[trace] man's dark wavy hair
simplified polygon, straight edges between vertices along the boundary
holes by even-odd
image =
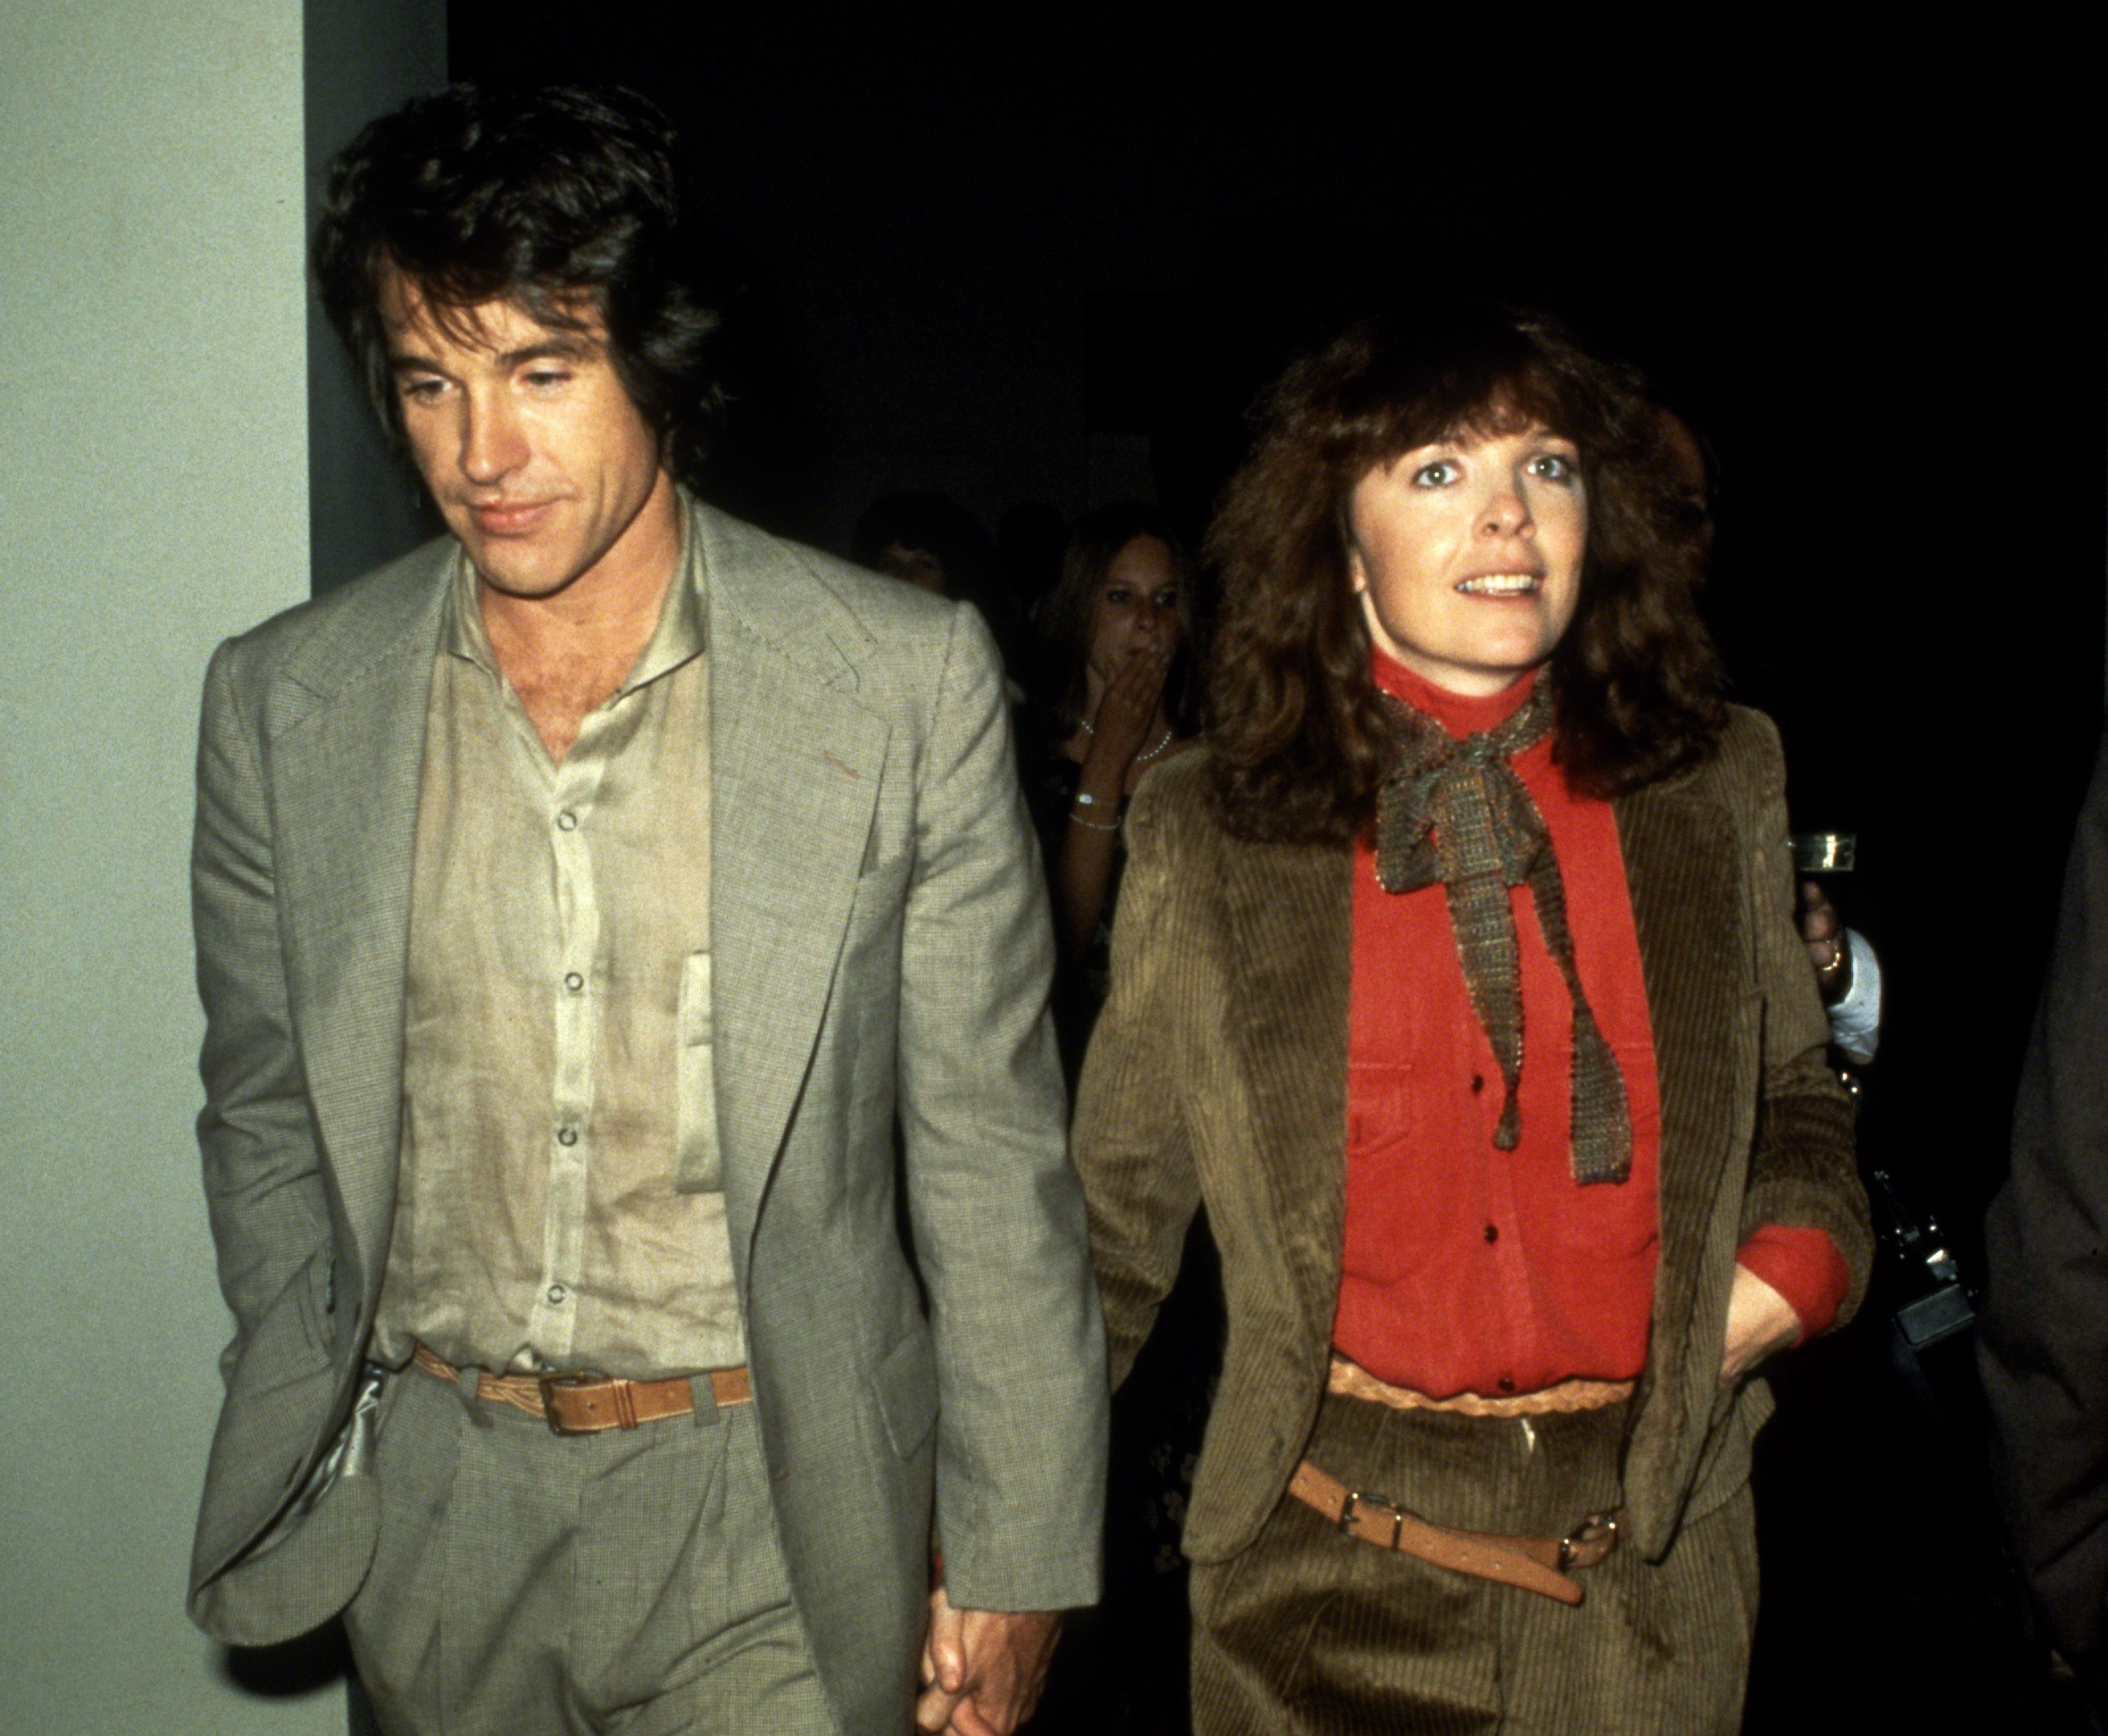
[[[1637,374],[1592,357],[1548,317],[1482,308],[1397,314],[1364,323],[1291,366],[1262,403],[1255,448],[1227,488],[1202,551],[1222,581],[1222,614],[1210,666],[1209,718],[1217,801],[1227,826],[1251,840],[1345,841],[1366,833],[1394,750],[1394,731],[1371,672],[1371,640],[1348,573],[1348,504],[1357,482],[1415,447],[1459,434],[1493,434],[1538,424],[1576,443],[1589,507],[1588,535],[1576,616],[1552,657],[1555,756],[1577,791],[1610,798],[1669,775],[1705,754],[1724,721],[1723,671],[1695,605],[1705,552],[1688,520],[1659,418]]]
[[[368,125],[331,165],[313,259],[324,308],[358,362],[382,421],[401,438],[381,309],[383,286],[391,270],[412,282],[450,337],[473,340],[468,311],[489,300],[508,299],[553,329],[579,330],[588,307],[606,326],[611,362],[631,399],[665,443],[669,466],[690,478],[703,453],[703,425],[718,394],[705,368],[706,340],[718,320],[695,290],[698,250],[683,204],[672,128],[655,104],[629,91],[552,88],[490,90],[457,84],[420,97]]]

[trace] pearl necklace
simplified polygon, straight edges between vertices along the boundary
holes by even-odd
[[[1175,730],[1168,724],[1164,735],[1154,747],[1135,756],[1134,763],[1146,763],[1160,755],[1172,743]],[[1092,723],[1088,719],[1079,719],[1079,726],[1087,736],[1095,737],[1095,731]]]

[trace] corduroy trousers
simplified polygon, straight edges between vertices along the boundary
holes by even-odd
[[[1382,1732],[1529,1736],[1695,1736],[1738,1731],[1759,1593],[1752,1505],[1746,1484],[1722,1506],[1687,1522],[1664,1560],[1650,1564],[1628,1545],[1576,1576],[1585,1592],[1579,1607],[1430,1564],[1351,1539],[1286,1492],[1253,1545],[1228,1562],[1194,1567],[1193,1722],[1196,1736],[1367,1736]],[[1523,1419],[1479,1419],[1328,1395],[1307,1457],[1353,1488],[1383,1494],[1435,1524],[1502,1534],[1563,1535],[1586,1516],[1619,1504],[1618,1459],[1626,1406]]]

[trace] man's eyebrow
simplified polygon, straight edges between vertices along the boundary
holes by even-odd
[[[585,335],[569,336],[558,335],[529,345],[502,353],[498,358],[501,366],[510,369],[536,360],[553,359],[581,362],[590,359],[600,353],[601,345]]]
[[[508,370],[538,360],[548,359],[582,362],[592,359],[601,353],[601,344],[590,337],[556,335],[531,344],[502,352],[495,358],[500,367]],[[387,364],[392,373],[445,371],[428,358],[405,351],[390,354]]]

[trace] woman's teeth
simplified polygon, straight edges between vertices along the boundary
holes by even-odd
[[[1540,576],[1532,573],[1503,573],[1481,576],[1461,582],[1455,589],[1467,595],[1517,595],[1534,591],[1538,586]]]

